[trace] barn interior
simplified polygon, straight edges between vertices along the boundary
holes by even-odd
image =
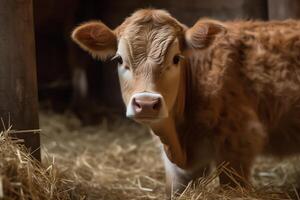
[[[8,176],[3,178],[10,181],[9,187],[3,190],[11,196],[7,199],[103,199],[107,200],[128,199],[165,199],[164,185],[165,181],[163,165],[157,143],[144,127],[125,118],[125,111],[121,96],[116,69],[116,63],[112,61],[102,62],[93,58],[71,41],[70,34],[73,28],[80,23],[91,20],[101,20],[111,28],[115,28],[128,16],[137,9],[150,7],[166,9],[181,22],[189,26],[193,25],[199,18],[206,17],[222,20],[244,19],[265,20],[296,18],[300,18],[300,3],[296,0],[212,0],[208,1],[196,0],[176,1],[166,0],[162,1],[156,0],[126,0],[105,1],[93,0],[33,0],[33,7],[39,106],[39,115],[42,161],[42,167],[28,166],[23,164],[33,162],[26,154],[20,154],[18,150],[19,146],[14,149],[9,148],[15,144],[8,146],[0,146],[1,151],[14,152],[9,154],[0,154],[1,160],[10,160],[15,166],[15,173],[10,173],[6,168]],[[226,167],[221,166],[209,177],[190,184],[183,194],[175,199],[300,199],[296,188],[300,173],[298,156],[282,160],[262,157],[255,162],[252,174],[252,184],[251,189],[246,191],[242,188],[234,188],[226,189],[218,187],[218,181],[217,174]],[[4,133],[0,138],[0,142],[7,139]],[[40,184],[34,184],[30,177]],[[25,187],[16,185],[21,182]]]

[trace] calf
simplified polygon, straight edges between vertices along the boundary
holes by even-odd
[[[188,182],[209,173],[210,168],[212,163],[216,165],[226,162],[238,173],[247,180],[250,174],[250,168],[256,156],[263,153],[281,156],[298,153],[300,149],[300,72],[300,23],[296,21],[274,22],[244,22],[240,21],[230,22],[222,22],[206,19],[198,21],[193,27],[189,28],[179,22],[164,10],[144,9],[136,12],[115,29],[111,30],[101,22],[97,21],[88,22],[77,27],[72,34],[72,39],[93,56],[102,60],[113,57],[118,63],[118,72],[123,99],[127,107],[126,115],[136,121],[149,127],[152,133],[159,137],[162,144],[162,152],[166,170],[167,188],[168,194],[172,191],[181,191]],[[220,184],[234,184],[232,180],[225,175],[220,174]]]

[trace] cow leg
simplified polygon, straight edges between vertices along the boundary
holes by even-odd
[[[249,121],[243,123],[242,128],[240,132],[228,132],[228,127],[223,130],[227,130],[220,134],[222,138],[219,138],[219,144],[217,148],[217,164],[226,163],[230,164],[227,167],[227,169],[235,171],[232,174],[223,172],[220,176],[220,184],[224,185],[227,184],[234,187],[239,186],[243,187],[249,185],[249,179],[251,167],[256,156],[262,151],[264,144],[265,139],[265,135],[264,130],[259,122]],[[238,176],[234,176],[236,172]],[[228,170],[225,171],[228,172]]]
[[[164,162],[166,177],[166,191],[167,199],[172,199],[173,196],[177,196],[181,194],[186,188],[188,184],[192,181],[197,179],[198,178],[208,175],[210,172],[210,165],[204,166],[199,168],[199,169],[191,171],[182,169],[180,168],[176,165],[171,162],[163,150],[161,151],[163,151],[162,155]]]
[[[220,185],[227,185],[231,187],[238,187],[238,186],[242,187],[246,187],[249,183],[250,172],[253,160],[253,156],[243,160],[239,159],[228,158],[228,156],[224,158],[223,157],[223,162],[228,162],[229,165],[227,167],[226,172],[223,172],[219,175]],[[237,155],[232,154],[231,156],[242,156],[235,154]]]
[[[163,157],[165,169],[166,177],[166,190],[167,198],[170,199],[171,199],[172,196],[182,193],[188,184],[192,179],[184,170],[178,167],[169,160],[164,151],[163,152]]]

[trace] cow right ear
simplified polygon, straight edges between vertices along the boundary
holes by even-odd
[[[81,25],[80,25],[74,29],[71,36],[74,41],[83,49],[89,52],[92,56],[100,59],[103,60],[107,59],[109,57],[114,56],[117,50],[117,38],[113,31],[100,21],[94,21],[92,22],[87,22]]]
[[[218,35],[226,32],[226,28],[220,23],[216,21],[212,20],[199,20],[195,25],[187,30],[185,34],[185,39],[188,46],[194,49],[201,49],[209,46],[214,40],[217,36]]]

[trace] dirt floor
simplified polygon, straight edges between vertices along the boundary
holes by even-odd
[[[132,122],[120,119],[112,121],[103,120],[96,126],[82,127],[78,119],[70,114],[60,115],[49,112],[41,112],[40,116],[40,120],[42,131],[42,148],[44,164],[46,166],[51,164],[56,166],[61,173],[65,174],[66,180],[70,182],[69,192],[74,199],[103,199],[107,200],[144,199],[164,199],[164,171],[157,144],[146,129]],[[295,157],[283,160],[278,160],[270,158],[259,158],[254,166],[252,179],[253,189],[248,191],[241,189],[225,189],[217,187],[217,179],[212,175],[209,180],[199,180],[198,183],[190,185],[188,190],[179,199],[291,199],[299,199],[295,184],[300,174],[299,165],[300,160]]]

